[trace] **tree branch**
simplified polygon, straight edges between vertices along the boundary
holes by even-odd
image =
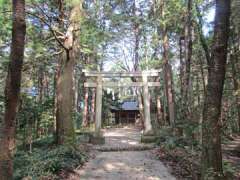
[[[26,13],[36,18],[37,18],[46,25],[47,25],[50,31],[53,35],[55,39],[64,50],[68,51],[68,50],[67,46],[66,48],[62,41],[58,38],[57,33],[55,29],[53,29],[52,25],[48,22],[42,17],[29,11],[26,11]],[[58,31],[58,33],[62,34],[64,33],[62,33]]]

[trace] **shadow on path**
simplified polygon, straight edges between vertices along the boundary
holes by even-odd
[[[143,149],[150,145],[145,145],[140,143],[141,135],[141,131],[133,127],[125,127],[123,128],[118,128],[108,129],[104,130],[104,135],[106,138],[106,144],[102,146],[95,146],[95,149],[99,149],[110,148],[105,152],[101,152],[97,151],[94,159],[92,159],[81,168],[76,170],[76,177],[70,177],[69,179],[75,180],[79,179],[84,180],[175,180],[175,178],[171,175],[166,167],[158,160],[153,155],[150,150]],[[134,148],[144,147],[141,151],[139,148],[137,152]],[[112,147],[113,151],[110,151]],[[124,149],[124,151],[121,150]]]

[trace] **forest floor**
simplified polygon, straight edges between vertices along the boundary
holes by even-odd
[[[240,135],[234,135],[231,140],[227,143],[222,145],[223,153],[223,157],[227,162],[231,163],[234,168],[235,166],[236,175],[238,179],[239,180],[240,178]]]
[[[177,179],[182,180],[196,180],[200,179],[200,167],[201,169],[200,161],[200,157],[201,153],[199,149],[192,150],[191,148],[187,148],[187,146],[183,147],[175,144],[175,146],[170,148],[164,145],[159,147],[156,151],[156,153],[159,158],[166,166],[171,167],[172,172]],[[222,146],[223,156],[224,172],[226,176],[226,180],[240,180],[240,135],[235,135],[228,138]]]
[[[169,169],[160,161],[156,158],[153,152],[154,146],[152,145],[145,145],[140,143],[141,132],[137,129],[132,127],[125,127],[123,128],[118,128],[108,129],[104,130],[104,135],[106,139],[105,145],[101,146],[93,146],[94,151],[93,156],[83,167],[76,169],[74,175],[73,175],[67,179],[72,180],[79,179],[84,180],[145,180],[175,180],[176,178],[171,175]]]

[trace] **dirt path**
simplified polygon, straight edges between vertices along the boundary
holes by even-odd
[[[85,166],[75,172],[78,174],[78,178],[72,178],[70,179],[93,180],[175,180],[175,178],[171,175],[166,167],[158,160],[156,160],[150,150],[140,151],[141,150],[135,151],[134,148],[145,147],[144,145],[140,143],[140,132],[136,129],[127,127],[127,128],[105,130],[104,136],[106,137],[106,144],[103,146],[99,146],[96,148],[112,148],[114,151],[102,152],[98,152],[95,158],[89,161]],[[122,148],[125,147],[125,151],[117,151],[118,148]],[[131,151],[126,151],[128,147]]]
[[[105,144],[101,146],[95,146],[95,149],[102,151],[129,151],[146,150],[151,149],[153,148],[153,144],[144,144],[140,143],[141,138],[141,134],[140,130],[130,126],[131,127],[125,126],[127,127],[119,128],[115,128],[107,129],[103,130],[105,138]]]

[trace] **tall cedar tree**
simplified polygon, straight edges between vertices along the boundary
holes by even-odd
[[[73,118],[72,118],[74,110],[74,94],[75,96],[74,89],[74,74],[76,46],[77,34],[80,25],[81,17],[83,16],[82,9],[82,2],[77,3],[72,7],[69,20],[70,24],[67,30],[63,44],[64,50],[61,57],[60,57],[58,74],[57,79],[57,95],[56,126],[56,136],[57,144],[62,145],[74,145],[75,141]],[[63,0],[58,2],[63,6]]]
[[[6,82],[5,91],[5,99],[6,97],[5,105],[5,109],[4,120],[1,135],[2,133],[2,137],[0,143],[0,180],[8,180],[13,179],[13,153],[15,146],[15,122],[18,106],[20,90],[21,78],[21,73],[24,56],[24,50],[26,29],[25,16],[25,0],[12,0],[13,12],[13,18],[12,39],[10,60]]]
[[[163,55],[163,60],[164,68],[163,66],[164,78],[165,94],[166,94],[168,106],[168,113],[170,125],[173,127],[175,127],[176,110],[175,107],[175,99],[173,79],[172,66],[169,62],[169,44],[168,29],[166,21],[164,24],[163,22],[163,33],[162,31],[163,42],[162,47],[163,45],[163,52],[162,57]],[[166,12],[164,11],[166,6],[166,2],[162,1],[160,3],[160,7],[162,8],[161,15],[164,20],[166,17]]]
[[[203,114],[203,118],[202,155],[202,179],[205,179],[207,174],[210,172],[214,172],[215,179],[221,179],[223,172],[222,163],[221,140],[221,128],[220,121],[221,105],[223,89],[225,77],[227,55],[227,51],[229,34],[229,28],[230,10],[231,0],[216,0],[216,12],[214,26],[214,34],[211,60],[208,64],[208,81],[206,94],[204,104]]]

